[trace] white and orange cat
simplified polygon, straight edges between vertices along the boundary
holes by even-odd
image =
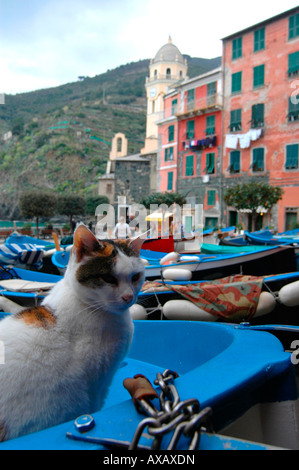
[[[4,364],[0,364],[0,441],[10,439],[73,419],[83,413],[92,413],[103,405],[110,383],[121,361],[129,350],[133,334],[133,323],[128,309],[135,301],[144,280],[144,268],[139,256],[142,239],[110,241],[112,240],[98,241],[84,225],[78,225],[74,235],[74,244],[67,269],[64,278],[56,284],[40,306],[26,309],[7,317],[0,322],[0,341],[4,343],[5,359]]]

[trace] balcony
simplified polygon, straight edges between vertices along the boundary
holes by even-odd
[[[178,107],[175,115],[179,117],[186,117],[188,116],[204,114],[222,109],[222,105],[223,97],[221,94],[216,94],[193,100],[188,102],[186,101],[181,103]]]

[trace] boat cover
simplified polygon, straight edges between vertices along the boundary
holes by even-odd
[[[192,302],[200,308],[213,315],[222,319],[224,318],[234,322],[245,321],[249,321],[255,314],[264,281],[264,277],[259,277],[247,275],[235,275],[211,281],[196,283],[187,283],[186,285],[168,284],[163,284],[157,281],[152,282],[148,281],[143,285],[142,292],[161,291],[173,291],[181,295]]]
[[[0,245],[0,263],[7,264],[19,264],[30,265],[39,270],[42,267],[43,263],[42,259],[44,255],[44,250],[41,248],[34,245],[28,243],[24,244],[19,244],[14,243],[10,244],[4,244]]]

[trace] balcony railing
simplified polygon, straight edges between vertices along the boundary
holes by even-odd
[[[175,105],[169,107],[164,110],[164,118],[166,119],[172,116],[184,116],[195,114],[202,114],[215,110],[222,109],[222,100],[223,98],[221,94],[216,94],[193,100],[188,102],[186,101],[179,104]]]
[[[188,102],[188,101],[181,103],[178,107],[176,115],[179,116],[187,115],[192,113],[197,114],[205,113],[211,109],[222,109],[222,104],[223,98],[221,94],[214,94],[216,95],[211,95],[201,98],[192,100]]]

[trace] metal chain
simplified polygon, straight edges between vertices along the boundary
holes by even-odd
[[[139,423],[129,447],[130,450],[139,449],[138,445],[141,437],[146,429],[148,434],[153,437],[152,449],[157,450],[161,449],[162,440],[167,434],[169,443],[166,450],[176,450],[180,439],[183,436],[189,440],[189,445],[188,450],[194,450],[198,448],[200,440],[201,431],[212,432],[211,416],[212,410],[209,406],[200,411],[200,405],[198,399],[189,399],[181,401],[177,390],[173,382],[178,376],[176,372],[166,369],[162,374],[158,373],[154,383],[160,387],[161,391],[159,396],[160,410],[156,408],[144,398],[139,400],[137,410],[149,415]]]

